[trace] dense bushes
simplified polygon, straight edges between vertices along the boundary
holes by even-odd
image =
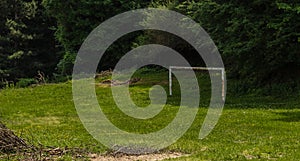
[[[134,9],[139,8],[146,7],[149,2],[141,0],[127,1],[129,0],[104,0],[100,1],[92,0],[85,1],[71,0],[66,1],[56,0],[43,0],[43,4],[47,10],[49,14],[53,16],[56,20],[58,25],[55,35],[56,38],[60,43],[64,47],[65,55],[61,60],[58,67],[62,74],[70,75],[72,71],[72,65],[74,62],[77,53],[80,47],[84,40],[93,29],[99,25],[104,21],[109,18],[120,13]],[[109,56],[108,56],[106,64],[104,64],[104,68],[112,67],[108,64],[114,64],[111,62],[115,62],[125,50],[129,50],[131,45],[124,42],[128,42],[133,37],[129,37],[113,45],[108,52]]]
[[[187,3],[180,8],[186,9],[191,17],[200,23],[211,35],[221,52],[226,66],[226,70],[230,78],[242,80],[243,82],[252,85],[250,86],[265,85],[276,83],[282,83],[296,81],[300,72],[300,43],[299,39],[300,35],[300,9],[299,4],[292,2],[284,2],[270,0],[244,1],[233,0],[227,1],[207,0],[207,1]]]
[[[41,5],[41,1],[29,0],[31,1],[15,0],[1,0],[0,3],[0,81],[12,81],[16,82],[19,78],[36,77],[37,72],[41,71],[50,77],[54,71],[60,57],[57,53],[56,42],[53,36],[54,31],[49,28],[55,25],[55,21],[45,14],[45,10]]]
[[[160,0],[151,2],[142,0],[129,1],[125,0],[107,0],[99,1],[91,0],[83,1],[72,0],[66,1],[54,0],[24,1],[20,0],[10,1],[0,1],[1,11],[0,28],[1,32],[0,41],[0,79],[5,80],[11,80],[15,81],[22,77],[29,78],[34,76],[39,69],[47,75],[54,73],[62,75],[70,75],[78,49],[88,34],[103,21],[117,14],[133,9],[149,7],[162,7],[177,11],[189,16],[200,24],[210,35],[217,45],[225,63],[228,78],[238,80],[237,91],[251,92],[255,89],[280,89],[279,87],[288,86],[288,91],[297,89],[300,71],[300,4],[294,1],[270,0],[241,1],[237,0],[222,1],[218,0],[186,1],[173,0],[169,1]],[[145,32],[134,33],[121,38],[110,47],[106,53],[99,70],[112,68],[122,55],[137,46],[149,43],[160,43],[171,47],[182,53],[188,60],[196,60],[194,50],[182,40],[162,32],[152,31],[143,31]],[[195,63],[191,61],[193,65],[203,65],[203,63]],[[164,39],[172,39],[167,41]]]

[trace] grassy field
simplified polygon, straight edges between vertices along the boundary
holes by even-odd
[[[175,143],[164,150],[171,151],[177,151],[191,154],[190,156],[176,159],[173,160],[285,160],[291,161],[296,160],[300,160],[300,101],[294,98],[278,99],[270,97],[258,97],[251,96],[236,97],[229,92],[223,113],[217,125],[209,136],[202,140],[198,139],[199,131],[205,115],[207,111],[207,104],[210,95],[208,86],[210,85],[207,77],[201,77],[200,82],[202,103],[201,104],[195,120],[189,131]],[[35,145],[41,144],[45,146],[58,147],[78,147],[94,153],[103,153],[108,149],[99,143],[86,131],[77,115],[72,98],[72,89],[71,82],[64,83],[41,85],[40,86],[15,89],[5,89],[0,91],[0,118],[5,124],[17,134]],[[178,110],[179,92],[175,93],[173,97],[169,97],[167,105],[161,113],[153,119],[147,120],[139,120],[128,117],[119,110],[113,101],[109,87],[97,86],[96,91],[99,102],[104,111],[115,125],[127,131],[139,133],[146,133],[158,130],[168,124],[175,115]],[[148,92],[149,88],[155,84],[159,84],[168,89],[167,73],[162,71],[158,73],[141,72],[135,75],[142,80],[135,84],[131,88],[132,97],[136,104],[142,106],[149,104]],[[71,159],[66,156],[66,160]]]

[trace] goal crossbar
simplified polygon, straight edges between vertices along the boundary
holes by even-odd
[[[174,66],[169,66],[169,93],[172,97],[172,69],[184,69],[201,70],[208,70],[206,71],[212,70],[219,71],[221,72],[222,86],[222,100],[225,101],[225,70],[224,68],[210,67],[190,67]]]

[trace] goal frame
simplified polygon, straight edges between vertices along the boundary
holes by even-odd
[[[225,70],[224,68],[208,67],[191,67],[175,66],[169,66],[169,94],[171,97],[173,93],[172,92],[172,69],[179,69],[179,70],[181,69],[186,70],[184,69],[200,70],[208,71],[210,70],[219,71],[221,72],[222,86],[222,100],[225,101]]]

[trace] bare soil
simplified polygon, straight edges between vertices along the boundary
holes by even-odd
[[[110,155],[102,155],[92,154],[88,157],[91,158],[91,161],[158,161],[166,159],[183,157],[184,156],[188,156],[187,154],[177,153],[179,152],[175,152],[171,153],[161,153],[153,154],[135,155],[126,155],[126,154],[114,156]]]

